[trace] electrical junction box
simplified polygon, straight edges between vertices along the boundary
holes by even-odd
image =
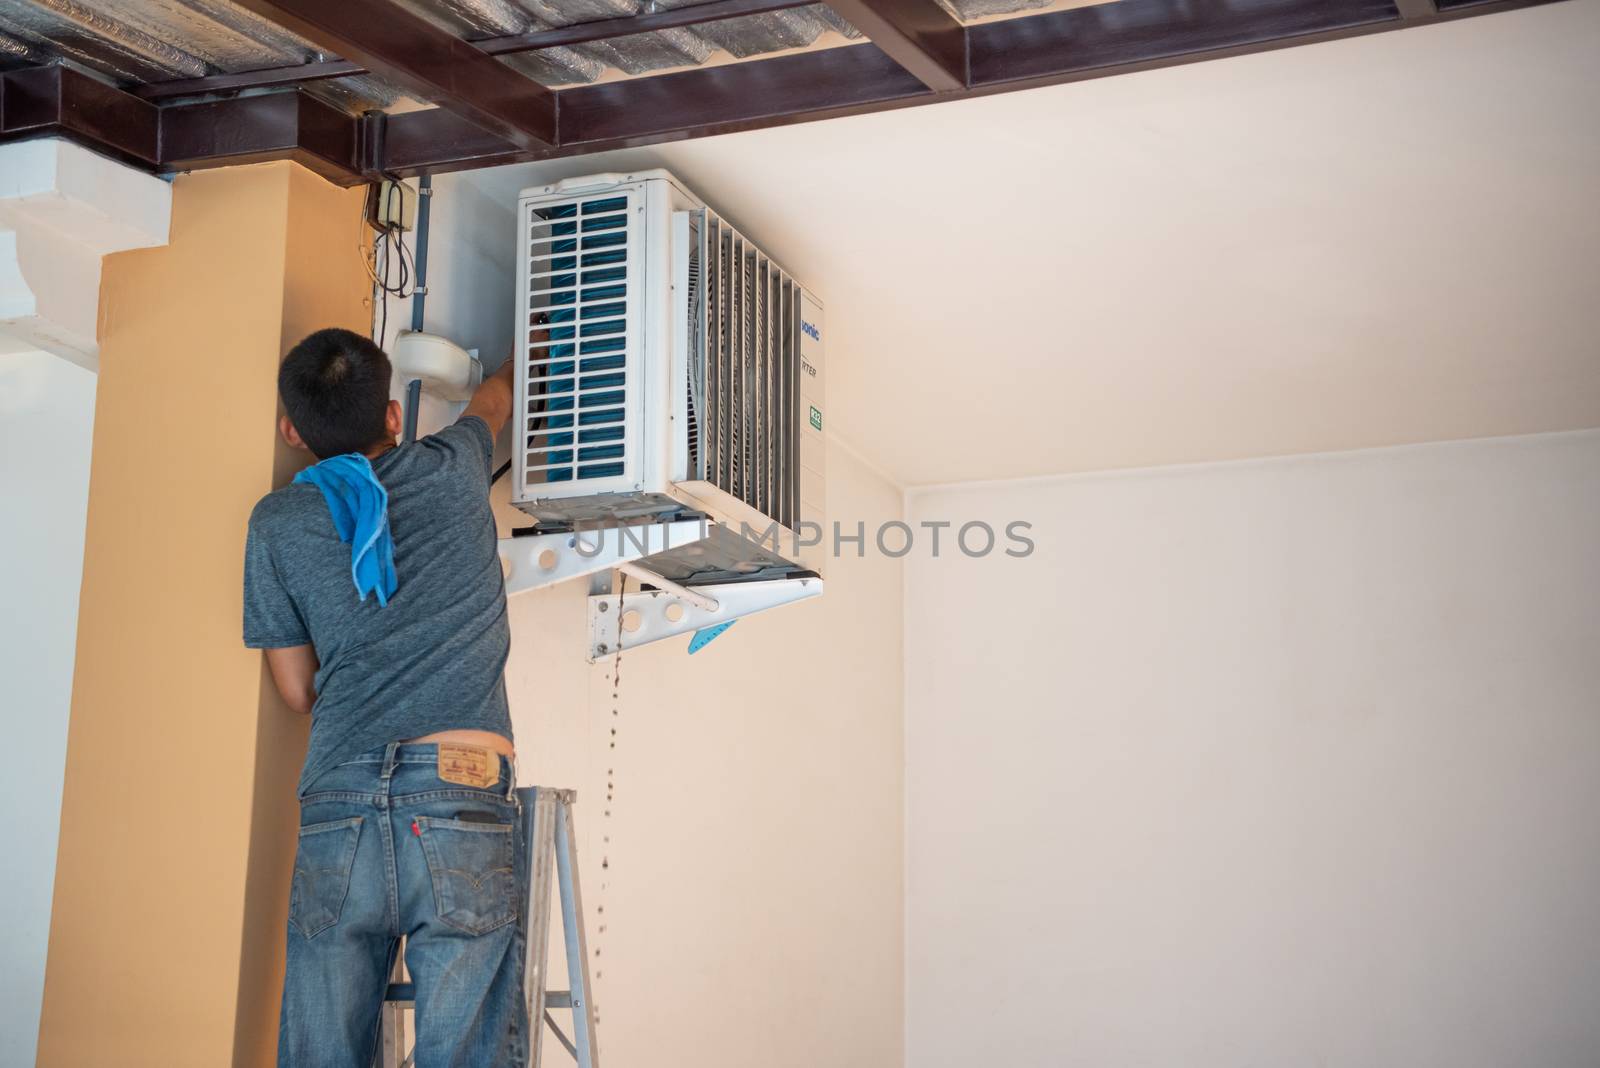
[[[394,228],[403,231],[411,231],[415,225],[417,210],[417,190],[403,182],[384,180],[381,184],[373,210],[372,222],[377,229],[382,230]]]

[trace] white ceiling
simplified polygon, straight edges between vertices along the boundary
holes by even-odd
[[[668,166],[820,292],[826,302],[831,431],[904,485],[997,478],[1600,426],[1600,0],[1564,3],[1338,42],[1045,89],[477,174],[473,179],[498,198],[556,176],[648,166]]]

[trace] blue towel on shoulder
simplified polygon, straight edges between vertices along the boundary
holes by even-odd
[[[330,458],[301,471],[292,479],[296,483],[310,483],[322,491],[341,541],[352,546],[352,578],[363,603],[369,592],[375,592],[380,606],[385,606],[397,587],[393,555],[393,542],[387,517],[387,492],[375,475],[367,458],[356,452]]]

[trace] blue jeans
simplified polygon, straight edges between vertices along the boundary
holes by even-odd
[[[497,1068],[526,1062],[528,1029],[522,990],[525,938],[526,865],[511,761],[500,757],[500,782],[486,789],[445,782],[437,774],[437,745],[395,743],[334,767],[309,784],[301,799],[301,826],[292,887],[278,1060],[280,1068],[371,1068],[377,1055],[381,1005],[401,936],[405,936],[406,968],[416,988],[416,1061],[418,1068]]]

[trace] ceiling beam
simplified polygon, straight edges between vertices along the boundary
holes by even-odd
[[[336,78],[366,74],[367,70],[359,64],[338,59],[151,83],[130,88],[130,92],[142,99],[157,100],[286,85],[299,85]]]
[[[1438,14],[1438,6],[1435,0],[1394,0],[1395,5],[1403,19],[1430,18]]]
[[[412,93],[526,150],[553,144],[556,124],[556,95],[467,42],[440,29],[389,0],[237,0],[242,6],[397,84]]]
[[[829,6],[928,88],[936,92],[950,92],[964,89],[968,83],[968,50],[966,29],[933,0],[829,0]]]
[[[923,84],[870,43],[789,55],[771,59],[586,86],[563,91],[559,148],[527,153],[436,110],[391,115],[386,125],[386,168],[402,175],[579,155],[596,151],[774,126],[876,109],[891,103],[936,99]]]
[[[930,96],[925,84],[874,44],[862,44],[646,78],[628,79],[574,88],[563,93],[560,138],[563,150],[604,143],[608,148],[645,143],[692,132],[696,136],[731,132],[853,112],[887,102]]]
[[[153,170],[159,163],[159,108],[68,67],[54,65],[0,73],[0,142],[54,136],[62,137],[127,163]]]
[[[288,158],[345,185],[361,180],[362,168],[356,145],[361,121],[301,92],[271,93],[229,100],[159,107],[65,66],[51,66],[0,73],[0,141],[9,142],[56,136],[149,171],[172,172]],[[451,121],[473,128],[452,114]]]
[[[1032,17],[978,24],[969,29],[972,87],[979,91],[1059,83],[1271,50],[1405,26],[1391,0],[1260,0],[1242,7],[1224,3],[1187,3],[1182,0],[1119,0],[1115,3],[1053,11]]]
[[[1391,0],[1257,0],[1250,16],[1230,14],[1220,4],[1194,5],[1183,0],[1122,0],[1107,4],[976,25],[970,28],[971,85],[950,95],[933,92],[872,43],[572,88],[560,94],[559,146],[522,147],[441,108],[399,114],[357,119],[299,92],[268,93],[220,101],[155,105],[65,67],[34,68],[0,74],[0,142],[59,135],[144,168],[165,172],[267,159],[293,158],[343,184],[370,179],[378,170],[411,175],[552,158],[883,110],[1202,61],[1533,6],[1554,0],[1490,0],[1469,4],[1448,2],[1429,18],[1403,19]]]
[[[160,109],[161,168],[167,172],[202,169],[288,158],[339,184],[353,184],[364,170],[358,148],[359,120],[305,93],[299,91],[256,95],[223,101],[202,102]],[[465,120],[452,116],[454,122],[465,124]]]
[[[709,0],[703,2],[631,15],[577,23],[529,32],[474,41],[475,46],[492,55],[505,55],[556,47],[576,45],[668,29],[687,27],[753,15],[783,11],[811,4],[817,0]]]
[[[971,85],[953,94],[933,93],[871,43],[574,88],[561,92],[560,148],[526,153],[430,111],[395,115],[389,122],[387,167],[403,175],[557,157],[897,108],[938,101],[1104,77],[1395,29],[1417,24],[1399,18],[1391,0],[1271,0],[1240,13],[1221,4],[1198,5],[1178,0],[1120,0],[1116,3],[1057,11],[969,26]],[[1553,0],[1493,0],[1439,12],[1440,20],[1528,6]]]
[[[507,55],[613,39],[660,30],[698,25],[758,14],[778,12],[812,4],[816,0],[709,0],[699,3],[636,15],[583,22],[525,33],[472,40],[468,43],[489,55]],[[151,83],[131,90],[135,95],[152,100],[308,82],[370,73],[358,63],[341,59]]]

